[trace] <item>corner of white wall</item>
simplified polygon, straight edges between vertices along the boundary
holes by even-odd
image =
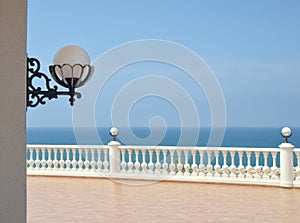
[[[26,133],[26,74],[26,52],[27,20],[27,0],[0,0],[0,28],[1,32],[0,39],[0,108],[0,196],[0,222],[26,222],[26,172],[25,163]]]

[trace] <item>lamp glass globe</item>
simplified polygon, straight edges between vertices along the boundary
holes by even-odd
[[[87,52],[82,48],[78,46],[72,45],[69,46],[66,46],[60,49],[56,54],[53,61],[54,65],[60,65],[62,69],[60,69],[56,67],[56,73],[61,77],[64,79],[67,78],[78,78],[85,75],[87,69],[80,66],[89,65],[91,64],[90,58]]]
[[[281,132],[282,136],[287,137],[291,136],[291,132],[292,133],[290,128],[289,127],[286,127],[282,128]]]
[[[112,127],[110,130],[111,137],[112,136],[117,136],[118,134],[118,129],[116,127]]]

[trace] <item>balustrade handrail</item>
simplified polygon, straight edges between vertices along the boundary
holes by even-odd
[[[76,148],[74,149],[83,148],[94,148],[92,149],[99,148],[107,148],[110,146],[106,145],[62,145],[52,144],[54,145],[50,144],[27,144],[27,148],[59,148],[57,149],[62,148]]]
[[[212,147],[192,146],[146,146],[132,145],[134,146],[126,145],[122,145],[117,148],[122,149],[127,149],[150,150],[183,150],[181,151],[188,150],[188,151],[195,150],[199,150],[206,151],[204,150],[211,151],[253,151],[253,152],[257,151],[258,152],[268,152],[272,151],[277,152],[281,150],[278,148],[262,148],[242,147]],[[297,148],[294,149],[297,150]]]
[[[256,147],[257,148],[251,147],[213,147],[191,146],[159,146],[129,145],[121,145],[117,148],[124,149],[138,149],[143,150],[158,149],[181,150],[191,150],[195,148],[199,150],[217,150],[236,151],[267,151],[277,151],[281,150],[278,148]],[[107,148],[110,146],[106,145],[83,145],[65,144],[67,145],[62,144],[58,145],[59,144],[28,144],[27,143],[26,148]],[[294,148],[294,151],[300,151],[300,148]]]

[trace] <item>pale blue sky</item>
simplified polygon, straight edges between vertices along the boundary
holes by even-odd
[[[28,0],[28,32],[27,49],[28,55],[39,58],[46,73],[57,50],[66,45],[79,45],[86,49],[92,60],[117,45],[136,40],[145,39],[160,39],[176,42],[192,50],[205,60],[215,74],[223,91],[227,110],[227,126],[266,126],[270,127],[293,126],[300,126],[300,5],[299,1],[264,1],[258,0],[246,1],[141,1],[59,0]],[[72,111],[67,98],[49,101],[46,105],[27,109],[27,122],[29,127],[36,126],[72,126]],[[150,97],[148,101],[143,100],[131,111],[130,116],[133,125],[146,125],[152,116],[163,116],[168,125],[179,125],[178,115],[175,109],[168,103],[162,100]],[[199,118],[202,125],[210,125],[210,110],[204,95],[193,83],[171,67],[163,68],[158,65],[149,66],[149,64],[138,64],[134,69],[133,73],[139,72],[145,73],[149,67],[151,74],[161,75],[174,71],[174,79],[180,83],[192,96],[199,111]],[[95,121],[101,116],[101,124],[110,126],[111,120],[109,106],[105,103],[97,103]],[[119,88],[131,79],[122,79],[116,74],[114,78],[115,88]],[[106,90],[107,100],[113,100],[115,91]],[[130,75],[131,67],[118,72]],[[77,100],[74,105],[81,102]]]

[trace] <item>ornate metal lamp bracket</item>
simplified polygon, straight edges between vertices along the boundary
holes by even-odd
[[[46,103],[45,99],[46,99],[50,100],[54,98],[58,98],[58,95],[69,95],[70,97],[69,101],[72,106],[74,105],[75,98],[74,97],[80,98],[81,96],[80,92],[75,92],[75,88],[69,88],[69,91],[58,91],[58,88],[55,84],[52,88],[50,85],[51,79],[45,74],[41,72],[40,71],[41,65],[40,67],[40,62],[39,60],[35,58],[31,58],[27,57],[27,107],[35,107],[39,105],[40,104],[44,105]],[[47,89],[43,89],[40,87],[35,87],[33,84],[35,78],[43,79],[45,82],[45,88]]]

